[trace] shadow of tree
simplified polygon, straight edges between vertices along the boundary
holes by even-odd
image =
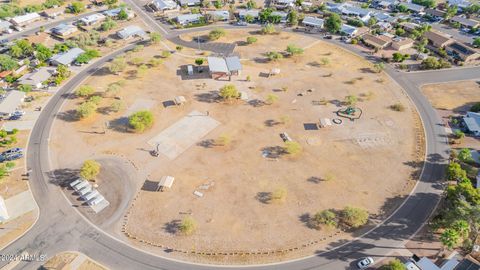
[[[218,91],[210,91],[206,93],[195,94],[195,99],[200,102],[210,103],[214,103],[219,102],[220,98]]]
[[[170,234],[176,234],[180,231],[180,227],[181,221],[179,220],[173,220],[164,224],[163,229],[164,231]]]
[[[68,187],[68,184],[73,181],[79,177],[79,170],[77,169],[65,168],[61,169],[57,169],[46,173],[49,178],[49,182],[52,184],[62,187]]]
[[[313,177],[310,177],[306,180],[309,182],[316,184],[318,184],[325,180],[319,177],[311,176]]]
[[[215,140],[211,139],[205,139],[207,140],[203,140],[196,144],[199,146],[206,148],[213,148],[216,144],[215,145]]]
[[[76,110],[67,110],[69,111],[61,112],[57,113],[56,117],[61,120],[68,122],[74,122],[79,120],[79,118]]]
[[[287,153],[284,147],[278,146],[268,146],[270,147],[265,147],[261,149],[262,153],[268,158],[278,158],[286,154],[288,154]]]
[[[272,193],[270,192],[258,192],[255,197],[258,201],[264,204],[269,204],[271,202],[272,198]]]
[[[269,119],[264,121],[265,126],[269,127],[273,127],[281,124],[282,123],[273,119]]]

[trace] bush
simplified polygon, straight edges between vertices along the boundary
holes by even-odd
[[[303,149],[302,149],[301,145],[297,142],[293,141],[288,141],[286,142],[285,143],[285,151],[290,155],[296,155],[301,153]]]
[[[80,176],[85,179],[93,181],[98,174],[99,174],[100,170],[101,167],[99,163],[94,160],[85,160],[80,170]]]
[[[222,28],[216,28],[211,31],[210,32],[208,35],[209,40],[213,41],[218,39],[226,35],[226,33],[224,29]]]
[[[114,74],[118,74],[118,73],[123,71],[126,67],[126,59],[123,57],[118,57],[114,59],[113,59],[109,66],[108,67],[111,73],[112,72]]]
[[[142,45],[136,45],[133,49],[134,52],[139,52],[143,50],[144,48],[144,46]]]
[[[195,58],[195,64],[199,65],[199,66],[203,64],[205,60],[206,59],[201,58],[197,58],[196,60]]]
[[[192,218],[192,217],[188,216],[184,218],[179,226],[179,229],[182,234],[186,235],[190,235],[194,233],[197,227],[196,221]]]
[[[19,91],[24,91],[22,92],[28,93],[32,91],[32,86],[30,85],[20,85],[18,88]]]
[[[283,187],[279,187],[281,188],[278,188],[272,192],[271,199],[270,201],[276,203],[282,203],[286,201],[287,195],[287,189]]]
[[[342,214],[342,222],[347,226],[353,228],[357,228],[367,223],[369,214],[368,213],[365,209],[357,208],[347,206],[343,209]]]
[[[305,51],[301,48],[296,46],[296,45],[291,44],[287,46],[286,52],[290,55],[298,55],[303,53]]]
[[[99,105],[102,99],[102,97],[100,96],[92,96],[86,101],[89,102],[90,102],[96,105],[97,106]]]
[[[256,42],[257,42],[257,38],[252,36],[248,36],[246,40],[247,44],[252,44]]]
[[[470,108],[470,111],[475,112],[480,112],[480,102],[476,103]]]
[[[164,50],[161,55],[163,58],[167,58],[171,56],[171,55],[170,51]]]
[[[337,226],[336,215],[333,211],[329,210],[318,211],[311,219],[312,224],[315,228],[319,229],[321,225],[325,225],[329,227],[335,227]]]
[[[76,111],[77,117],[81,118],[80,119],[89,117],[90,116],[94,113],[97,108],[97,106],[95,103],[87,101],[79,105]]]
[[[274,25],[269,23],[262,27],[261,32],[261,34],[267,35],[268,34],[272,34],[276,33],[276,30]]]
[[[93,87],[89,85],[82,85],[75,91],[75,95],[79,97],[87,97],[91,96],[94,92],[95,91]]]
[[[231,141],[231,137],[229,135],[225,134],[221,134],[217,140],[214,142],[218,145],[222,146],[226,146],[230,145]]]
[[[225,100],[229,100],[238,98],[240,94],[239,93],[234,84],[229,84],[224,86],[220,89],[220,91],[219,95]]]
[[[162,37],[159,33],[153,32],[151,33],[150,34],[150,42],[153,44],[157,44],[161,41]]]
[[[277,61],[281,59],[283,59],[283,55],[281,53],[277,52],[267,52],[266,54],[267,58],[271,61]]]
[[[358,98],[354,95],[349,95],[345,97],[345,104],[350,105],[348,106],[353,106],[358,102]]]
[[[390,108],[395,111],[401,112],[405,110],[405,106],[404,108],[403,104],[399,103],[398,103],[391,105]]]
[[[402,262],[398,259],[394,259],[387,264],[380,267],[380,270],[405,270],[406,268]]]
[[[159,59],[154,58],[150,59],[148,63],[153,67],[156,67],[160,65],[161,63],[162,65],[162,60],[160,59]]]
[[[154,121],[154,117],[152,113],[149,111],[145,110],[143,111],[139,111],[131,115],[128,119],[130,127],[134,129],[134,131],[139,133],[144,132],[144,131],[152,126]]]
[[[377,73],[379,73],[385,69],[385,66],[383,62],[379,62],[381,63],[374,64],[374,71]]]
[[[272,104],[274,103],[278,100],[278,96],[273,94],[269,94],[266,99],[266,103],[268,104]]]

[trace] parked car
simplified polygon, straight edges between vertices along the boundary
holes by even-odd
[[[17,153],[10,155],[2,157],[5,159],[2,161],[11,161],[22,158],[24,156],[23,153]]]
[[[14,148],[7,150],[1,153],[0,154],[1,156],[5,156],[18,153],[23,153],[24,149],[22,148]]]
[[[286,132],[282,132],[281,134],[280,132],[280,136],[284,142],[291,141],[292,141],[292,140]]]
[[[331,35],[326,35],[325,34],[324,39],[333,39],[333,36]]]
[[[234,24],[237,26],[247,26],[248,25],[247,22],[243,21],[238,21]]]
[[[373,265],[374,263],[374,262],[373,258],[369,257],[367,257],[362,259],[357,263],[357,267],[360,269],[365,269]]]

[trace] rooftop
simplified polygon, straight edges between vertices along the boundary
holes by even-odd
[[[57,64],[65,65],[69,65],[74,61],[75,61],[77,57],[83,53],[85,51],[79,48],[73,48],[68,51],[64,53],[60,53],[55,55],[50,58],[50,61],[52,61],[56,63]]]
[[[28,73],[22,76],[18,81],[19,84],[23,84],[35,86],[44,82],[50,78],[55,72],[55,68],[49,67],[42,67],[30,73]]]
[[[25,92],[14,90],[10,91],[9,91],[7,95],[0,104],[0,113],[5,114],[11,114],[15,112],[18,108],[22,101],[25,96]]]
[[[317,26],[322,27],[324,23],[324,20],[319,18],[308,16],[303,19],[303,24],[314,26]]]

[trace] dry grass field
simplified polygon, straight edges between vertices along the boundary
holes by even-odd
[[[447,110],[457,111],[466,111],[475,103],[480,101],[480,84],[475,81],[460,81],[462,82],[457,82],[437,84],[432,84],[426,85],[422,87],[422,91],[428,98],[435,108]]]
[[[194,50],[186,49],[167,58],[160,57],[162,48],[157,45],[128,55],[128,59],[140,58],[144,63],[153,57],[162,59],[164,63],[158,67],[152,67],[144,74],[137,74],[133,65],[119,75],[112,75],[104,69],[87,79],[84,84],[93,85],[98,93],[104,93],[110,83],[121,81],[122,86],[117,94],[123,104],[120,112],[110,112],[108,108],[116,99],[109,97],[103,98],[95,115],[80,121],[75,120],[74,110],[82,100],[74,97],[65,104],[52,131],[52,159],[57,168],[78,168],[85,159],[107,154],[124,157],[133,163],[139,172],[138,181],[139,186],[146,180],[157,181],[164,175],[175,176],[175,182],[171,190],[165,192],[139,191],[128,217],[127,232],[140,239],[178,249],[216,251],[245,251],[270,250],[300,246],[304,243],[331,235],[335,230],[323,228],[317,231],[305,225],[305,217],[325,209],[339,210],[348,205],[365,208],[373,215],[386,215],[402,196],[409,193],[413,182],[408,180],[415,169],[410,165],[416,160],[415,117],[411,105],[401,89],[384,74],[373,73],[371,64],[334,46],[306,37],[283,33],[271,36],[257,36],[257,44],[249,46],[238,46],[236,50],[242,59],[243,70],[241,76],[233,76],[231,80],[213,80],[204,73],[186,76],[185,66],[194,62]],[[201,112],[196,117],[208,116],[221,123],[173,160],[165,156],[153,157],[148,152],[154,148],[146,142],[193,111]],[[142,134],[128,133],[120,123],[131,107],[149,107],[155,117],[155,125]],[[334,112],[345,107],[343,103],[347,95],[359,97],[357,105],[363,112],[361,119],[353,121],[343,118],[343,124],[320,129],[315,128],[320,118],[338,118]],[[284,50],[289,43],[305,48],[305,54],[272,62],[266,61],[264,52]],[[217,99],[218,89],[227,84],[234,84],[238,90],[246,93],[250,99],[225,102]],[[190,236],[178,235],[178,222],[186,216],[192,216],[197,221],[197,230]],[[279,135],[286,131],[292,139],[301,145],[302,152],[294,156],[283,153],[284,143]],[[222,42],[245,40],[250,34],[243,31],[231,31]],[[281,202],[268,202],[268,197],[279,188],[286,191],[285,201]],[[165,102],[179,95],[185,96],[188,102],[182,106],[163,106]],[[322,247],[318,245],[290,256],[296,257],[308,254]],[[390,105],[401,103],[406,110],[400,112],[391,110]],[[265,76],[273,68],[281,69],[280,75]],[[343,233],[331,239],[350,238],[351,234]],[[105,122],[110,122],[110,129],[103,135]],[[218,145],[222,137],[229,141],[225,146]],[[194,196],[193,191],[202,191],[203,197]],[[104,184],[116,179],[102,179]],[[244,262],[244,258],[227,262]]]

